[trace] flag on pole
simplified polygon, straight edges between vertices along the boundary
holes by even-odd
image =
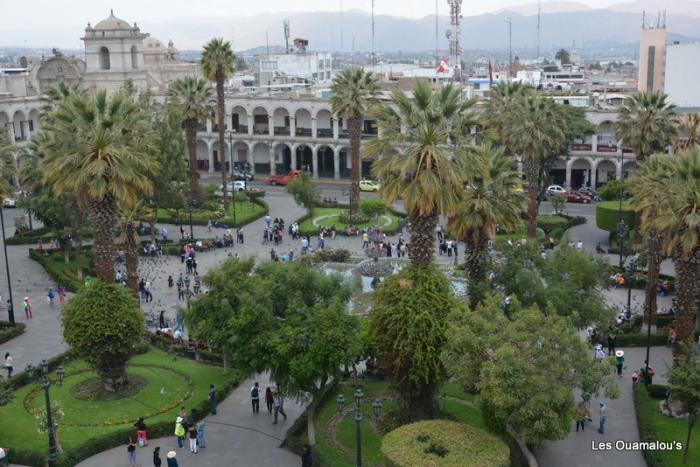
[[[447,59],[443,56],[441,59],[441,61],[437,71],[439,73],[446,73],[447,71]]]

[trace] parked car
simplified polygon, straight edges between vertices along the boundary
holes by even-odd
[[[237,192],[241,192],[245,190],[245,182],[241,181],[233,181],[227,183],[227,193]],[[215,193],[220,196],[223,196],[223,185],[220,185],[218,189]]]
[[[569,191],[566,196],[567,196],[567,202],[571,202],[582,203],[587,204],[592,202],[592,197],[577,191]]]
[[[578,192],[589,196],[595,201],[600,201],[603,199],[597,194],[596,190],[590,187],[582,187],[578,189]]]
[[[547,196],[552,196],[558,194],[562,194],[566,195],[567,191],[566,189],[559,185],[551,185],[547,188],[546,192]]]
[[[250,181],[254,180],[254,176],[250,173],[249,172],[236,169],[234,169],[232,174],[231,177],[233,180],[246,181]]]
[[[3,201],[3,207],[8,208],[15,208],[16,206],[16,199],[12,198],[4,198]]]
[[[293,178],[301,173],[301,170],[291,170],[288,174],[284,175],[275,175],[271,176],[267,179],[268,183],[274,186],[279,185],[283,186],[290,182]]]
[[[362,179],[359,183],[359,189],[362,191],[374,192],[378,192],[382,184],[378,181],[370,179]]]

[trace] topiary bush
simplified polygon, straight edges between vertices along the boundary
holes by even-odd
[[[401,426],[384,437],[380,448],[387,467],[442,466],[481,467],[504,467],[510,465],[510,448],[499,438],[475,427],[447,420],[431,420]]]
[[[596,204],[596,224],[598,228],[610,232],[616,232],[620,218],[618,201],[603,201]],[[634,230],[636,223],[636,213],[630,206],[628,202],[623,202],[622,209],[622,219],[626,224],[630,231]]]
[[[89,286],[83,287],[74,298],[66,303],[62,312],[63,335],[75,355],[85,360],[96,372],[108,390],[114,390],[119,386],[126,384],[126,364],[143,334],[143,315],[140,310],[138,301],[131,290],[94,279]]]
[[[346,263],[350,258],[350,251],[343,249],[321,249],[304,256],[301,259],[302,263],[309,264],[317,264],[330,262],[337,263]]]

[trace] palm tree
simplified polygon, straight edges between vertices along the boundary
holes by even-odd
[[[138,247],[139,237],[136,230],[136,224],[140,218],[142,218],[144,213],[141,201],[131,206],[122,206],[119,210],[119,223],[123,229],[119,240],[124,246],[124,251],[127,281],[127,286],[138,296]]]
[[[692,149],[700,143],[700,113],[696,112],[694,113],[687,113],[682,116],[681,123],[682,128],[688,132],[688,136],[686,148]]]
[[[366,72],[360,67],[346,69],[335,76],[331,88],[333,94],[329,101],[336,118],[341,117],[346,119],[350,140],[351,172],[351,182],[350,211],[352,215],[357,215],[359,208],[359,185],[361,161],[361,139],[363,118],[371,106],[379,89],[377,81],[372,72]]]
[[[618,119],[614,125],[616,135],[625,145],[633,148],[639,166],[652,154],[664,151],[666,145],[672,144],[677,135],[679,122],[675,106],[666,101],[667,96],[659,92],[639,92],[634,94],[623,103],[618,112]],[[660,266],[662,259],[660,240],[653,229],[647,229],[647,251],[648,255],[645,294],[644,320],[654,319],[656,312],[656,285],[658,281]],[[652,204],[649,209],[654,209]]]
[[[517,100],[512,116],[509,120],[508,132],[513,136],[514,143],[513,150],[522,156],[523,169],[527,182],[528,197],[527,218],[527,237],[529,241],[536,241],[538,207],[537,198],[539,187],[541,165],[545,159],[559,154],[567,138],[565,123],[558,106],[552,99],[535,95],[525,94]]]
[[[213,90],[205,81],[193,76],[188,76],[176,80],[169,89],[167,94],[170,101],[178,110],[183,117],[182,125],[185,131],[186,140],[189,158],[189,172],[190,196],[193,201],[198,201],[200,191],[197,169],[197,144],[196,140],[199,122],[208,120],[213,112]]]
[[[482,299],[483,287],[486,277],[486,266],[488,247],[488,241],[494,239],[497,229],[514,232],[520,225],[520,215],[524,197],[518,191],[520,180],[517,172],[512,170],[510,161],[505,157],[503,149],[486,144],[476,148],[474,153],[467,156],[467,166],[469,170],[464,174],[466,185],[456,211],[450,216],[449,227],[455,236],[466,243],[465,252],[466,271],[469,282],[470,308],[475,309]]]
[[[228,214],[228,199],[225,157],[224,122],[225,111],[224,88],[224,82],[235,70],[236,58],[232,50],[230,42],[226,42],[221,38],[214,38],[204,46],[204,51],[200,60],[200,64],[204,75],[208,80],[216,83],[217,120],[219,143],[219,157],[221,162],[223,193],[223,202],[224,212]]]
[[[693,339],[695,308],[700,277],[700,149],[694,148],[672,157],[661,155],[652,156],[639,170],[633,188],[635,196],[633,200],[644,212],[648,212],[648,204],[652,203],[656,204],[654,216],[645,216],[643,225],[648,229],[653,229],[662,240],[664,252],[673,258],[675,269],[677,273],[677,294],[679,311],[676,317],[677,337],[676,353],[685,353]],[[653,192],[662,193],[663,196],[649,194]]]
[[[10,142],[6,131],[0,131],[0,201],[6,198],[14,198],[15,189],[12,185],[17,174],[17,167],[14,154],[18,148],[11,143]],[[0,205],[0,212],[2,208]]]
[[[109,97],[104,89],[83,95],[72,95],[58,103],[56,109],[45,124],[45,129],[49,135],[45,144],[45,157],[43,164],[45,182],[52,182],[54,194],[59,195],[68,190],[75,191],[79,204],[88,207],[94,238],[95,263],[98,277],[105,282],[112,282],[114,278],[113,262],[115,255],[113,231],[117,221],[117,206],[121,204],[130,205],[135,203],[138,197],[151,191],[149,176],[159,168],[153,157],[153,133],[148,117],[133,100],[129,99],[120,91]]]
[[[460,144],[465,143],[470,129],[474,124],[471,108],[474,101],[462,101],[459,88],[450,84],[434,92],[427,81],[418,81],[413,90],[413,98],[409,98],[403,91],[396,89],[391,92],[391,103],[378,103],[372,110],[372,115],[376,117],[381,134],[366,143],[364,150],[366,155],[376,157],[372,169],[373,174],[383,179],[380,192],[387,205],[402,197],[410,222],[410,248],[409,255],[413,263],[418,265],[430,263],[434,255],[435,230],[439,215],[453,214],[460,199],[460,194],[464,186],[459,158],[455,154]]]
[[[517,118],[516,110],[522,98],[534,93],[532,88],[519,82],[511,82],[507,83],[496,83],[489,91],[489,97],[479,112],[480,124],[483,128],[486,138],[495,145],[503,146],[506,155],[513,155],[518,134],[510,131],[514,124],[513,119]]]

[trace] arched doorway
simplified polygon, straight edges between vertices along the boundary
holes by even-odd
[[[580,159],[575,159],[571,165],[571,172],[570,189],[577,189],[581,187],[590,185],[591,177],[591,163],[587,159],[579,158]]]
[[[317,151],[317,172],[318,177],[325,178],[333,178],[335,169],[334,160],[334,152],[332,148],[328,146],[320,146]]]
[[[351,174],[351,170],[349,154],[349,148],[341,148],[339,155],[339,174],[341,178],[350,178]]]
[[[312,174],[313,160],[313,153],[312,149],[309,145],[304,144],[297,146],[296,153],[296,167],[301,170],[305,170]]]
[[[235,106],[231,111],[231,118],[232,128],[235,132],[239,133],[248,134],[248,119],[247,112],[245,108],[241,106]]]
[[[276,152],[275,159],[277,164],[276,168],[277,174],[285,174],[292,170],[292,153],[291,149],[288,144],[284,143],[279,143],[276,147]]]
[[[266,135],[269,134],[269,115],[266,109],[260,107],[256,107],[253,111],[253,122],[254,128],[253,133],[256,134]]]
[[[606,184],[608,181],[616,179],[617,168],[614,162],[607,160],[603,160],[598,163],[596,169],[597,181],[597,185],[600,186]]]
[[[252,150],[255,169],[255,173],[264,174],[271,174],[270,161],[270,148],[267,144],[262,142],[258,142],[258,143],[254,145]]]
[[[326,109],[321,109],[317,114],[316,121],[317,119],[317,138],[333,138],[332,116],[331,112]]]
[[[274,110],[273,116],[274,134],[281,136],[290,136],[290,116],[288,111],[284,108],[278,108]]]
[[[311,118],[311,114],[308,110],[304,109],[300,109],[296,111],[295,116],[296,136],[311,136],[312,127]]]
[[[206,142],[202,140],[197,140],[197,170],[209,171],[210,167],[209,156],[209,148]]]

